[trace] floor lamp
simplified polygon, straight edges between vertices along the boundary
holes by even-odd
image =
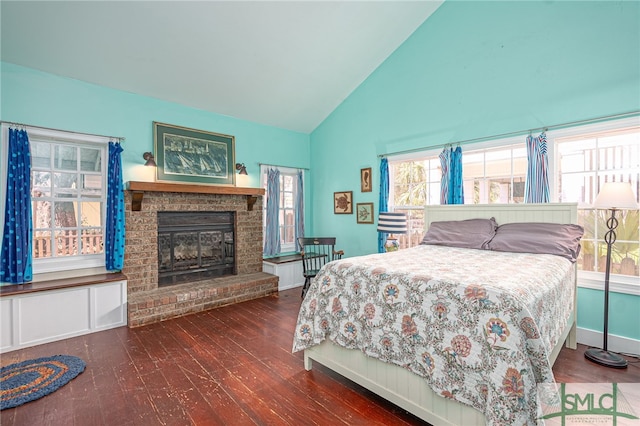
[[[597,209],[607,209],[611,211],[611,216],[607,221],[607,226],[608,230],[605,234],[604,239],[607,245],[604,296],[604,314],[603,345],[602,349],[594,348],[587,349],[584,354],[587,359],[604,366],[615,368],[627,368],[627,362],[624,358],[614,353],[608,351],[608,321],[609,287],[611,256],[611,251],[616,239],[616,235],[615,230],[618,225],[618,221],[615,216],[617,211],[623,209],[638,209],[638,205],[630,184],[623,182],[612,182],[604,184],[595,201],[593,206]]]

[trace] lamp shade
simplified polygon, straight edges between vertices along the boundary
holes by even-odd
[[[603,185],[594,202],[593,207],[597,209],[638,209],[638,204],[634,195],[630,184],[626,182],[608,182]]]
[[[405,213],[395,212],[380,212],[378,220],[378,224],[377,231],[392,234],[403,234],[407,232],[407,219]]]

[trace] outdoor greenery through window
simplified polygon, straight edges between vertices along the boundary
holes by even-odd
[[[73,263],[78,264],[78,256],[83,258],[81,264],[85,267],[104,265],[103,253],[104,219],[106,204],[106,170],[107,144],[72,139],[64,140],[44,133],[29,131],[32,166],[32,179],[31,186],[33,225],[33,248],[34,272],[46,272],[50,270],[73,269],[61,266]]]
[[[585,229],[578,266],[583,271],[603,272],[605,267],[606,245],[603,239],[610,212],[606,210],[594,210],[591,206],[602,184],[611,181],[630,182],[637,199],[640,185],[640,127],[610,124],[603,130],[598,130],[596,125],[547,133],[550,168],[551,202],[578,202],[579,222]],[[470,144],[463,147],[464,204],[523,203],[527,164],[525,136],[519,138],[478,144]],[[396,160],[389,158],[390,172],[390,189],[389,204],[391,210],[407,212],[410,232],[400,237],[401,249],[418,245],[424,233],[423,205],[428,204],[439,204],[441,171],[439,157],[441,148]],[[625,210],[617,213],[619,225],[616,231],[617,237],[612,254],[612,273],[632,277],[640,276],[639,265],[640,261],[639,210]]]

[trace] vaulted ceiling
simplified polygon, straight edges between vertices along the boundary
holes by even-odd
[[[5,1],[1,3],[1,60],[54,74],[259,123],[309,134],[361,83],[439,7],[442,1],[132,1]]]

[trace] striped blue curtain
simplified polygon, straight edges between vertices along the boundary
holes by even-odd
[[[459,146],[455,149],[445,147],[439,155],[442,172],[440,194],[440,204],[464,204],[463,170],[462,165],[462,150]]]
[[[380,165],[380,182],[379,205],[379,212],[388,212],[389,184],[389,171],[388,160],[382,157]],[[383,232],[378,232],[378,253],[385,253],[385,243],[386,245],[387,234]]]
[[[548,203],[550,199],[548,171],[548,162],[546,133],[543,132],[537,137],[528,136],[526,141],[527,149],[528,163],[527,174],[525,184],[525,203]]]
[[[440,205],[449,204],[449,192],[450,170],[450,164],[451,152],[449,148],[444,148],[439,155],[441,166],[442,171],[440,193]]]
[[[121,158],[121,153],[123,150],[120,143],[109,142],[108,151],[107,211],[105,229],[105,266],[108,271],[118,271],[122,270],[124,263],[125,229],[124,206],[124,197]]]
[[[303,171],[299,170],[297,174],[296,185],[295,215],[295,236],[296,246],[300,251],[302,247],[299,247],[297,242],[299,237],[304,237],[304,202],[303,179]]]
[[[455,150],[451,149],[450,168],[449,192],[448,197],[449,204],[464,204],[463,178],[462,159],[462,149],[458,146]]]
[[[0,265],[0,281],[15,284],[20,284],[31,281],[33,277],[32,264],[32,207],[30,190],[31,176],[31,167],[30,146],[27,131],[9,128],[6,196],[4,223]]]
[[[263,252],[265,256],[273,256],[280,253],[281,248],[280,239],[279,220],[280,178],[280,174],[279,170],[270,168],[267,172],[267,204],[266,219],[265,246]]]

